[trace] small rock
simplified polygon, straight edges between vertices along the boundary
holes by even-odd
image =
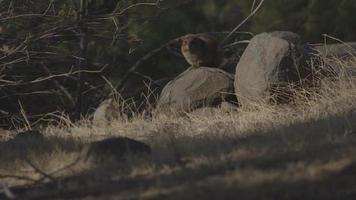
[[[91,156],[93,156],[100,159],[102,158],[106,158],[111,157],[116,159],[119,160],[123,159],[126,155],[135,154],[150,154],[151,152],[151,147],[146,144],[129,138],[123,137],[113,137],[115,138],[110,138],[98,141],[92,142],[84,147],[83,149],[83,153],[84,153],[86,157]]]

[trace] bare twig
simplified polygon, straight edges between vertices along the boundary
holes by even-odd
[[[255,35],[251,32],[245,31],[235,31],[234,34],[248,35],[252,37]],[[207,32],[207,33],[216,35],[217,34],[223,34],[225,35],[230,33],[230,31],[221,31],[219,32]]]
[[[132,73],[134,72],[146,61],[168,46],[177,42],[180,37],[179,37],[172,40],[151,51],[144,56],[140,59],[127,71],[119,82],[115,87],[117,91],[120,91],[122,88],[124,83],[127,81],[131,74]]]
[[[67,89],[56,80],[55,79],[51,79],[55,86],[65,95],[67,99],[70,102],[72,109],[75,105],[75,101],[71,94],[69,93]],[[42,63],[42,67],[45,72],[48,76],[52,76],[52,75],[49,69]]]
[[[55,178],[48,174],[43,171],[33,164],[29,159],[25,157],[24,160],[25,158],[26,163],[38,173],[42,175],[43,177],[47,178],[53,182],[57,182],[57,180]]]
[[[0,101],[2,99],[5,99],[16,96],[26,96],[37,95],[52,94],[56,93],[56,91],[48,90],[44,90],[42,91],[27,92],[17,93],[12,93],[8,95],[4,95],[0,97]]]
[[[79,162],[80,161],[86,159],[81,155],[79,155],[74,161],[65,166],[58,169],[54,171],[47,175],[51,176],[55,176],[54,175],[70,168],[78,164]],[[34,184],[40,183],[44,181],[46,178],[45,176],[43,177],[42,178],[35,181],[34,180]]]
[[[350,42],[348,43],[341,40],[335,37],[331,36],[327,34],[323,34],[325,42],[325,46],[324,44],[325,48],[327,46],[326,42],[326,38],[329,38],[336,41],[340,43],[346,47],[347,47],[350,53],[350,55],[355,55],[353,54],[355,51],[355,44],[354,42],[350,43]]]
[[[58,113],[52,112],[54,113],[48,113],[42,118],[48,117],[52,119],[52,121],[56,121],[56,125],[57,123],[58,127],[62,127],[64,126],[69,128],[70,127],[79,127],[69,119],[71,118],[63,112],[56,112]]]
[[[134,74],[139,76],[140,77],[148,80],[152,83],[156,85],[161,87],[165,85],[162,85],[161,82],[167,80],[167,78],[160,79],[158,80],[154,80],[150,77],[141,73],[137,72],[134,72]]]
[[[112,91],[111,93],[114,93],[116,95],[120,94],[118,92],[109,79],[108,79],[104,76],[102,75],[101,77],[110,87]]]
[[[32,182],[36,180],[33,179],[28,177],[15,175],[5,174],[0,174],[0,178],[2,179],[11,178],[21,180],[27,181],[31,181]]]
[[[151,83],[152,83],[154,82],[150,82],[148,83],[144,82],[145,87],[146,85],[147,91],[146,93],[142,95],[144,97],[146,104],[146,108],[147,106],[149,110],[153,110],[154,108],[154,107],[151,102],[150,100],[152,96],[154,98],[154,102],[157,102],[158,101],[158,97],[159,96],[155,95],[155,90],[151,88]],[[140,103],[143,104],[144,104],[144,102]]]
[[[53,5],[54,4],[54,0],[51,0],[49,3],[48,7],[47,8],[43,14],[43,15],[47,15],[47,13]]]
[[[25,110],[23,108],[22,104],[20,100],[18,100],[19,105],[20,107],[20,111],[22,116],[25,121],[27,126],[27,130],[32,130],[32,128],[27,116]]]
[[[100,73],[104,70],[106,66],[105,65],[102,69],[98,70],[78,70],[73,72],[72,69],[69,72],[60,74],[53,75],[46,77],[41,77],[31,81],[25,82],[20,82],[22,81],[16,82],[11,82],[7,80],[1,79],[0,81],[5,82],[9,82],[11,83],[0,85],[3,86],[16,86],[32,84],[38,83],[49,80],[54,78],[63,77],[68,77],[72,75],[74,75],[80,73],[87,73],[91,74]]]
[[[223,49],[231,47],[236,45],[243,44],[249,44],[250,42],[250,40],[243,40],[235,42],[234,42],[230,44],[226,45],[222,47]]]
[[[2,191],[8,199],[16,199],[16,195],[14,195],[14,194],[7,185],[6,183],[1,182],[0,187],[1,185]],[[1,189],[0,191],[1,193]]]
[[[253,12],[254,8],[255,8],[256,2],[258,0],[253,0],[252,6],[251,7],[251,11],[249,12]]]
[[[220,46],[224,44],[239,28],[243,25],[253,16],[254,16],[263,4],[264,2],[264,0],[261,0],[254,10],[252,10],[252,12],[240,23],[220,42]],[[255,2],[254,3],[255,5]]]
[[[111,14],[107,15],[108,16],[101,19],[109,19],[113,16],[119,16],[123,14],[129,10],[130,9],[135,8],[133,7],[144,6],[156,6],[157,8],[158,3],[157,5],[157,1],[156,3],[136,3],[129,6],[123,9],[119,12],[115,12]]]
[[[5,21],[14,19],[19,18],[35,17],[45,17],[58,18],[58,16],[52,15],[35,14],[34,14],[24,14],[20,15],[12,16],[10,17],[0,18],[0,21]]]

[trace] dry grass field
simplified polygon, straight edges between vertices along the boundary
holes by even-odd
[[[299,91],[295,100],[289,105],[256,105],[250,108],[240,108],[236,111],[228,111],[217,108],[201,110],[182,116],[166,116],[158,114],[152,117],[137,116],[129,120],[117,120],[109,124],[93,125],[88,119],[74,124],[64,118],[59,118],[60,125],[43,127],[46,138],[40,141],[13,141],[14,132],[4,131],[0,135],[0,199],[12,198],[37,200],[62,199],[116,199],[255,199],[274,200],[285,199],[289,200],[306,199],[356,199],[356,78],[351,74],[356,65],[356,57],[346,63],[341,59],[332,61],[342,66],[338,75],[323,79],[321,87],[314,91]],[[82,159],[80,148],[88,142],[113,136],[126,136],[149,144],[153,152],[148,156],[128,156],[126,161]]]

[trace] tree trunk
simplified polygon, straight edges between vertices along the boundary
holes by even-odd
[[[86,70],[87,66],[87,48],[88,44],[87,35],[87,29],[85,21],[86,21],[87,13],[87,0],[80,0],[79,21],[80,41],[80,50],[79,61],[78,63],[80,72],[78,74],[77,98],[76,109],[76,115],[79,119],[83,111],[83,97],[82,93],[85,82],[85,74],[81,71]]]

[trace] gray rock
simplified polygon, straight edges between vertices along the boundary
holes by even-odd
[[[297,34],[289,32],[277,31],[278,32],[266,33],[262,33],[253,37],[240,59],[236,69],[235,80],[234,84],[236,93],[239,103],[243,106],[253,103],[288,100],[289,96],[283,94],[287,94],[285,85],[286,87],[290,83],[299,83],[310,74],[306,63],[307,57],[305,53],[305,47],[301,42],[300,38]]]
[[[216,68],[202,67],[197,68],[190,68],[168,83],[162,91],[157,104],[157,109],[160,111],[172,111],[176,113],[189,112],[195,109],[207,106],[215,106],[220,104],[224,100],[235,99],[233,85],[233,75]]]
[[[98,141],[92,142],[84,147],[82,151],[82,152],[87,159],[90,155],[98,159],[115,158],[113,159],[119,160],[123,159],[128,155],[150,154],[151,152],[151,147],[146,144],[129,138],[123,137],[113,137],[115,138],[110,138]]]

